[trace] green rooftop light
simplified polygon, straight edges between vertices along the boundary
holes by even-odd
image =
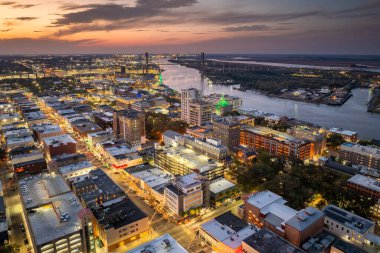
[[[216,105],[218,107],[227,107],[229,104],[230,103],[226,100],[225,99],[223,94],[222,96]]]
[[[163,84],[163,82],[162,73],[160,73],[159,78],[159,82],[158,80],[159,83],[157,84],[161,85]]]

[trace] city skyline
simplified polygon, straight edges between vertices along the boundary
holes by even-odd
[[[361,1],[319,1],[307,2],[298,0],[276,1],[266,1],[240,0],[236,1],[218,0],[164,0],[108,1],[89,1],[85,0],[60,2],[54,1],[44,3],[37,0],[16,0],[14,1],[0,1],[0,11],[2,15],[0,26],[1,37],[0,42],[0,54],[43,54],[98,53],[134,53],[148,51],[154,53],[184,53],[204,51],[210,53],[235,53],[328,54],[380,54],[380,36],[377,31],[380,27],[380,2],[371,0]]]

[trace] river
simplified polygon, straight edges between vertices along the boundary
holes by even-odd
[[[347,67],[329,66],[309,65],[303,64],[281,63],[270,62],[252,61],[222,60],[212,59],[217,62],[232,63],[246,64],[255,65],[259,65],[276,67],[291,68],[315,69],[324,70],[348,71],[358,70],[371,72],[380,73],[380,69],[379,68],[367,67],[363,68],[353,67]]]
[[[206,78],[202,83],[200,74],[198,70],[178,65],[160,65],[165,70],[163,73],[163,83],[178,91],[188,88],[195,88],[202,89],[205,95],[212,93],[222,93],[243,98],[243,107],[281,115],[285,115],[320,125],[326,127],[337,127],[358,132],[361,137],[367,139],[380,139],[380,114],[372,113],[367,112],[367,102],[371,95],[369,89],[356,89],[352,91],[353,95],[343,106],[331,106],[320,104],[307,103],[265,96],[259,92],[250,90],[245,91],[234,90],[233,86],[215,85],[209,85]],[[166,61],[161,63],[167,63]]]

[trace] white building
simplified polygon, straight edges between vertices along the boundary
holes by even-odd
[[[74,163],[64,166],[58,168],[58,170],[65,180],[70,181],[75,181],[75,179],[83,176],[87,174],[92,170],[96,168],[93,165],[90,161],[79,161],[81,162]]]
[[[191,209],[199,207],[203,204],[203,199],[202,182],[199,178],[199,174],[195,173],[190,174],[176,178],[171,185],[167,186],[164,191],[165,199],[165,204],[169,211],[174,214],[180,216]]]
[[[168,234],[166,234],[162,236],[147,242],[133,249],[126,252],[127,253],[138,253],[145,252],[164,253],[170,252],[177,253],[188,253],[188,251],[183,248],[175,239]]]
[[[369,220],[354,214],[350,212],[333,205],[329,205],[323,209],[325,216],[324,223],[327,230],[332,233],[345,240],[362,247],[365,245],[370,245],[373,238],[375,238],[374,233],[375,227],[375,223]]]

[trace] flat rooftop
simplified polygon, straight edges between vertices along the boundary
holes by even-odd
[[[329,131],[330,132],[343,135],[350,136],[356,135],[359,133],[352,131],[346,130],[339,128],[330,128]]]
[[[60,135],[51,137],[43,138],[44,143],[49,146],[53,146],[53,147],[61,145],[61,144],[66,145],[69,143],[78,143],[70,136],[72,135],[66,134],[62,134],[64,135]]]
[[[175,180],[175,183],[180,186],[184,188],[192,187],[193,186],[199,184],[201,184],[201,181],[199,177],[199,174],[195,173],[192,173],[182,176]]]
[[[220,242],[234,249],[240,247],[242,240],[250,236],[258,231],[258,228],[253,225],[249,225],[245,222],[234,215],[230,212],[228,212],[218,217],[201,225],[202,230]]]
[[[112,156],[116,157],[116,156],[128,154],[135,153],[137,152],[135,148],[129,147],[131,146],[124,144],[126,145],[116,145],[108,147],[105,147],[105,151],[111,155]]]
[[[180,146],[176,147],[169,147],[162,151],[164,153],[169,157],[178,162],[188,167],[193,170],[199,170],[200,172],[201,173],[209,171],[219,167],[223,167],[223,163],[220,163],[214,160],[209,159],[207,156],[203,155],[192,150],[191,149]]]
[[[37,211],[34,213],[27,214],[28,219],[31,226],[31,231],[35,239],[37,244],[39,245],[81,230],[81,221],[78,215],[83,208],[79,201],[74,193],[69,192],[64,194],[57,196],[51,199],[51,202],[39,207],[33,208]],[[61,222],[60,218],[60,214],[64,213],[64,211],[68,213],[70,217],[69,221],[65,222]],[[80,206],[73,206],[72,204],[76,202]]]
[[[304,231],[316,222],[324,217],[324,213],[323,212],[312,207],[306,207],[306,208],[299,211],[298,211],[296,215],[285,222],[286,224],[291,226],[295,228],[300,231]]]
[[[263,192],[259,192],[249,197],[248,201],[246,202],[258,208],[261,209],[275,202],[280,204],[284,204],[287,202],[282,197],[270,191],[261,191]]]
[[[367,232],[370,228],[374,226],[374,222],[354,214],[350,212],[333,205],[327,205],[323,210],[324,214],[329,218],[361,234],[363,234]]]
[[[40,125],[35,125],[32,127],[36,132],[45,134],[46,133],[50,133],[61,132],[62,130],[58,124],[38,124]]]
[[[85,123],[75,124],[75,126],[80,132],[97,131],[102,131],[102,128],[98,125],[92,122],[87,122]]]
[[[117,185],[115,183],[107,174],[100,169],[96,169],[91,171],[90,170],[89,177],[86,181],[90,181],[97,186],[97,188],[101,190],[104,194],[119,194],[124,193],[121,188]],[[74,183],[79,185],[87,182],[81,181],[76,183]]]
[[[70,164],[65,166],[59,167],[59,169],[58,169],[61,174],[63,174],[71,172],[80,170],[85,168],[89,168],[93,167],[93,164],[89,161],[85,160],[87,161],[83,161],[75,163]]]
[[[369,146],[364,146],[354,143],[346,142],[348,143],[343,143],[340,147],[341,150],[357,153],[366,156],[372,156],[373,158],[380,159],[380,148],[373,147]]]
[[[62,177],[63,176],[44,173],[39,177],[29,177],[28,180],[22,180],[18,183],[25,182],[26,186],[29,191],[28,195],[21,195],[26,209],[33,209],[37,212],[27,214],[27,218],[31,226],[31,231],[38,245],[48,242],[54,239],[59,238],[68,234],[81,230],[81,223],[78,214],[83,209],[77,197],[70,189]],[[69,213],[70,218],[68,222],[60,222],[60,214],[65,212]],[[26,204],[26,199],[32,199],[31,203]],[[78,206],[71,205],[75,202],[79,204]]]
[[[13,137],[7,138],[6,143],[8,145],[12,145],[25,143],[34,142],[34,140],[32,136],[30,135],[26,136]]]
[[[370,177],[365,176],[360,174],[356,174],[356,175],[352,177],[347,181],[350,183],[356,184],[368,189],[370,189],[377,192],[380,192],[380,180]]]
[[[140,253],[146,251],[144,252],[165,253],[169,252],[178,253],[188,253],[188,251],[183,248],[177,241],[168,234],[166,234],[162,236],[152,240],[137,247],[131,250],[126,252],[127,253]]]
[[[106,202],[102,204],[102,207],[98,207],[91,210],[101,225],[102,224],[107,230],[112,228],[117,229],[122,227],[126,225],[148,217],[145,213],[138,208],[129,198],[125,198],[121,199],[117,199]]]
[[[243,240],[245,244],[249,245],[252,248],[258,252],[267,253],[303,253],[304,251],[294,246],[279,236],[267,229],[263,228],[256,233]]]
[[[241,128],[243,129],[250,132],[273,139],[274,139],[280,142],[291,143],[302,144],[307,142],[303,140],[295,137],[286,133],[280,132],[266,127],[252,126],[248,126],[246,125]]]
[[[234,184],[227,180],[223,178],[224,179],[219,180],[214,182],[209,185],[209,188],[212,193],[216,194],[220,192],[222,192],[228,189],[235,187],[235,184]]]
[[[112,135],[112,132],[106,131],[98,131],[100,132],[88,133],[88,136],[93,137],[99,137],[103,136]]]
[[[157,190],[165,186],[170,183],[171,179],[173,178],[171,174],[160,169],[156,168],[151,168],[153,169],[149,169],[133,173],[131,173],[132,176],[139,179],[143,181],[153,189]]]
[[[25,113],[24,116],[25,120],[30,121],[44,119],[46,119],[46,117],[44,113],[40,111],[37,111],[33,112]]]

